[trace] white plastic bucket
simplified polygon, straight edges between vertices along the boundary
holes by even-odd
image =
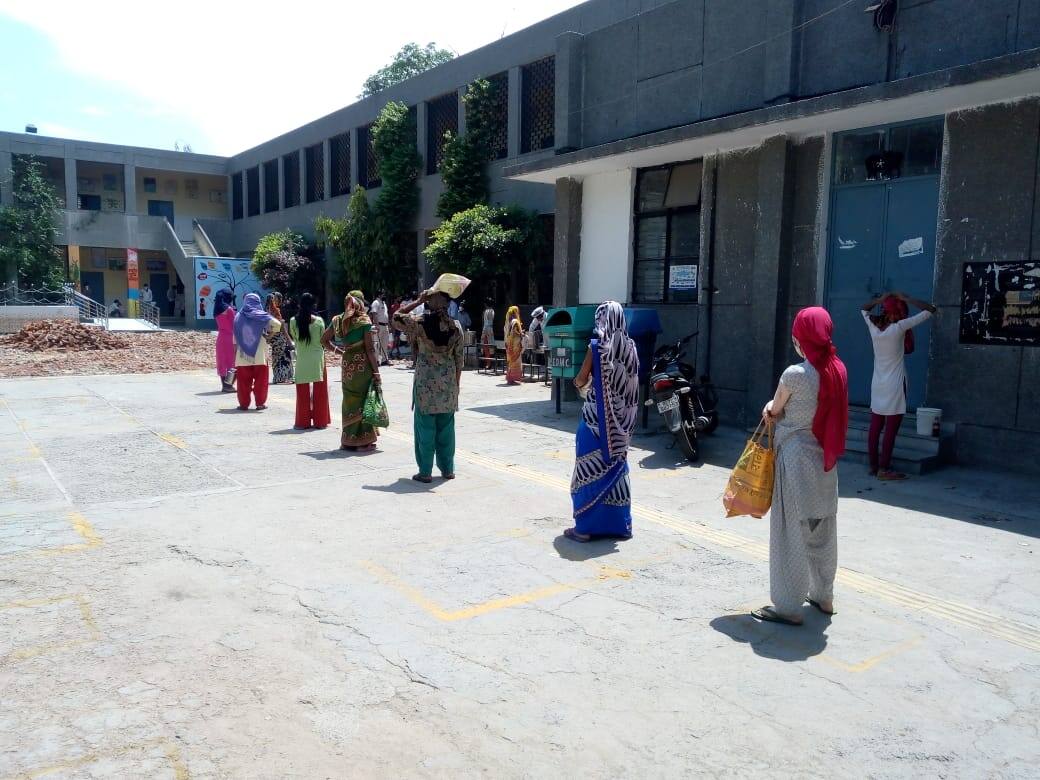
[[[917,434],[924,436],[932,436],[935,423],[938,420],[941,424],[941,409],[924,407],[919,407],[916,411]]]

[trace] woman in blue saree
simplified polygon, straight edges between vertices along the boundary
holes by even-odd
[[[637,416],[639,390],[638,383],[639,362],[635,345],[628,336],[624,310],[618,302],[608,301],[596,308],[594,337],[575,383],[579,389],[588,388],[576,436],[576,459],[571,488],[575,526],[563,533],[576,542],[587,542],[597,538],[629,539],[632,534],[630,483],[627,455]]]

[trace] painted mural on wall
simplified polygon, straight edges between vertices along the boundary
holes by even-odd
[[[965,344],[1040,346],[1040,262],[974,262],[964,264],[962,288],[960,343]]]
[[[194,257],[195,287],[194,305],[197,320],[213,320],[214,298],[221,289],[229,289],[235,294],[235,307],[240,308],[246,295],[252,292],[264,296],[260,280],[250,271],[251,260],[214,257]]]

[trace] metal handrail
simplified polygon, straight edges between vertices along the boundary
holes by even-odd
[[[160,309],[156,304],[144,301],[139,301],[139,318],[144,320],[154,325],[157,329],[161,329],[160,324]]]
[[[30,305],[73,306],[78,309],[80,322],[88,321],[100,324],[107,330],[109,326],[108,311],[102,304],[82,294],[69,284],[65,285],[60,288],[23,288],[16,284],[0,286],[0,303],[15,305]]]
[[[215,245],[211,240],[205,230],[197,219],[193,219],[193,227],[195,242],[199,247],[207,256],[214,257],[219,256],[216,249]]]

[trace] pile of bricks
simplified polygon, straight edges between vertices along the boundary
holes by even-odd
[[[99,327],[89,327],[73,322],[58,320],[44,320],[30,323],[21,328],[17,333],[0,338],[0,342],[5,346],[36,352],[55,351],[64,352],[88,350],[92,351],[126,349],[131,345],[126,338],[111,333]]]

